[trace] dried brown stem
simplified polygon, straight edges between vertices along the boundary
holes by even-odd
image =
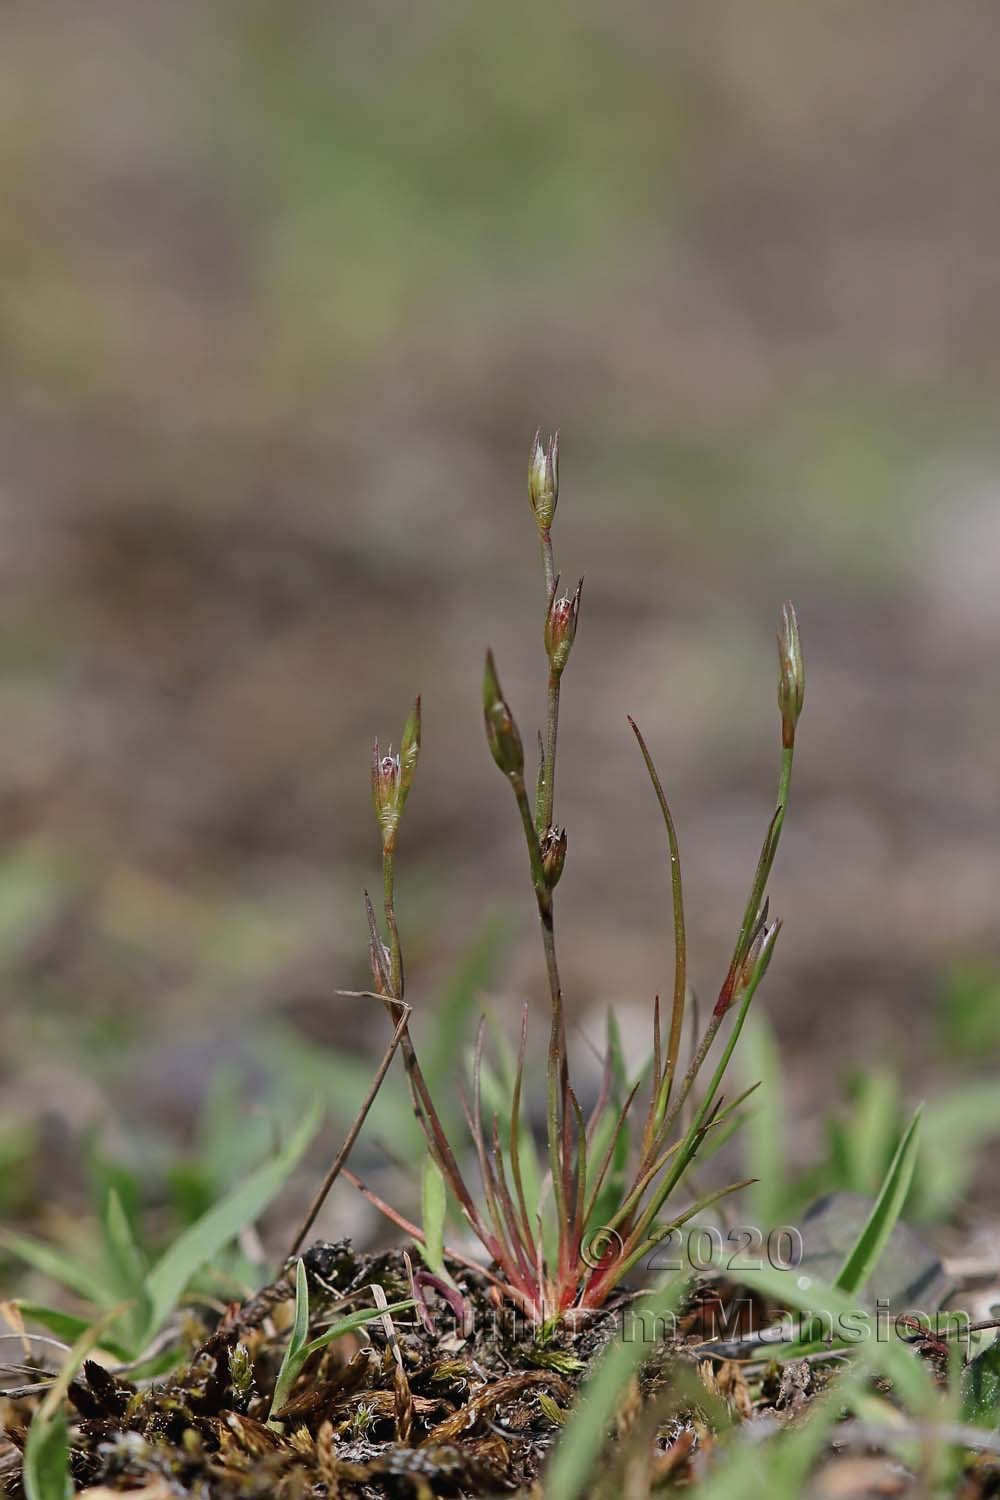
[[[288,1250],[288,1260],[296,1255],[313,1225],[324,1203],[346,1162],[382,1085],[397,1049],[406,1031],[411,1010],[403,1001],[398,1002],[401,1013],[393,1035],[360,1108],[339,1152],[332,1163],[310,1205]]]

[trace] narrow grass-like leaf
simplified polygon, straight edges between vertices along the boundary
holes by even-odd
[[[444,1236],[447,1201],[447,1192],[444,1177],[434,1160],[428,1155],[424,1161],[422,1176],[422,1225],[424,1233],[424,1242],[418,1247],[429,1270],[444,1280],[447,1274],[444,1262]]]
[[[30,1428],[24,1454],[23,1469],[23,1484],[28,1500],[66,1500],[75,1493],[69,1470],[69,1453],[68,1426],[65,1414],[61,1409],[44,1419],[39,1412]]]
[[[276,1380],[270,1411],[268,1425],[275,1426],[275,1413],[283,1408],[302,1368],[309,1325],[309,1289],[304,1262],[300,1257],[296,1264],[296,1282],[294,1315],[288,1343],[285,1349]]]
[[[665,1224],[657,1226],[640,1221],[633,1235],[637,1242],[640,1236],[646,1237],[634,1244],[627,1242],[623,1252],[621,1263],[615,1267],[615,1282],[621,1280],[646,1254],[651,1252],[671,1232],[689,1222],[724,1197],[752,1185],[752,1180],[742,1180],[705,1195],[683,1213],[675,1217]]]
[[[73,1343],[84,1335],[92,1325],[92,1321],[46,1305],[19,1299],[15,1304],[26,1322],[39,1324],[57,1337],[68,1343]],[[124,1363],[131,1358],[133,1352],[120,1342],[108,1337],[102,1337],[100,1347]]]
[[[564,1429],[545,1474],[544,1490],[547,1500],[578,1500],[592,1478],[594,1463],[599,1453],[621,1393],[630,1375],[651,1348],[646,1339],[635,1337],[636,1329],[632,1323],[630,1339],[627,1329],[607,1347],[587,1379]],[[660,1283],[642,1303],[643,1314],[655,1321],[668,1318],[679,1303],[688,1280],[680,1274]]]
[[[522,1019],[511,1093],[509,1151],[512,1177],[516,1195],[524,1244],[536,1258],[538,1253],[532,1216],[532,1211],[537,1216],[539,1212],[537,1155],[529,1131],[522,1128],[521,1113],[521,1099],[527,1042],[528,1007],[526,1002],[522,1009]],[[528,1197],[529,1186],[533,1191],[534,1197]],[[527,1142],[522,1142],[522,1135],[527,1136]]]
[[[669,848],[674,932],[674,988],[665,1067],[661,1078],[658,1068],[654,1086],[659,1096],[656,1100],[655,1120],[658,1124],[665,1115],[677,1067],[682,1034],[687,984],[686,977],[686,941],[681,869],[678,842],[671,812],[657,771],[643,736],[633,719],[629,715],[629,722],[638,742],[664,822]],[[659,1052],[659,1022],[657,1017],[656,1047]]]
[[[591,1172],[590,1192],[591,1196],[587,1210],[585,1227],[603,1225],[620,1206],[625,1196],[625,1170],[627,1166],[629,1142],[628,1115],[639,1086],[638,1080],[614,1116],[608,1116],[606,1137],[603,1129],[596,1131],[592,1161],[599,1150],[598,1165]]]
[[[191,1278],[263,1211],[280,1190],[297,1165],[318,1127],[322,1113],[321,1107],[314,1103],[277,1156],[259,1168],[223,1198],[175,1240],[147,1276],[145,1285],[151,1304],[149,1332],[156,1332],[170,1315]]]
[[[89,1352],[101,1343],[103,1331],[124,1310],[119,1306],[109,1310],[98,1322],[86,1328],[69,1351],[62,1369],[37,1410],[28,1432],[23,1461],[23,1485],[28,1500],[66,1500],[75,1493],[69,1470],[68,1428],[63,1406],[70,1383]]]
[[[130,1305],[123,1317],[123,1322],[133,1354],[139,1354],[149,1330],[150,1300],[145,1285],[146,1265],[145,1258],[135,1239],[133,1229],[117,1191],[112,1187],[108,1194],[103,1223],[104,1238],[112,1275],[119,1296],[127,1299]]]
[[[875,1068],[863,1076],[858,1085],[847,1126],[847,1140],[849,1180],[846,1185],[851,1191],[873,1194],[882,1178],[900,1127],[900,1092],[898,1080],[888,1068]]]
[[[609,1075],[608,1097],[612,1107],[603,1111],[589,1141],[590,1181],[588,1185],[590,1199],[587,1215],[587,1226],[602,1226],[621,1203],[626,1193],[626,1177],[630,1148],[630,1114],[633,1102],[649,1064],[643,1069],[633,1085],[629,1087],[619,1024],[613,1011],[609,1011],[607,1019],[607,1068]],[[658,1070],[654,1067],[654,1089]]]
[[[928,1103],[921,1126],[921,1145],[910,1204],[906,1207],[909,1215],[915,1207],[917,1217],[923,1222],[938,1223],[948,1218],[952,1209],[966,1189],[976,1168],[976,1154],[986,1142],[1000,1140],[1000,1093],[993,1079],[978,1083],[968,1082]]]
[[[856,1293],[869,1279],[900,1216],[910,1185],[916,1160],[919,1126],[922,1107],[918,1107],[899,1145],[866,1224],[839,1271],[835,1283],[838,1288],[850,1294]]]
[[[780,1309],[817,1314],[833,1331],[832,1346],[854,1347],[871,1353],[872,1367],[892,1380],[898,1393],[912,1411],[918,1414],[934,1412],[939,1403],[933,1379],[927,1368],[889,1329],[889,1338],[880,1337],[875,1317],[843,1290],[802,1271],[777,1269],[769,1266],[746,1268],[740,1266],[739,1284],[770,1298]],[[766,1346],[779,1359],[801,1352],[801,1344],[784,1345],[776,1338]]]
[[[756,1082],[762,1085],[753,1108],[748,1114],[745,1130],[748,1170],[758,1181],[746,1200],[752,1222],[766,1232],[782,1221],[787,1167],[785,1156],[786,1126],[782,1069],[773,1028],[763,1015],[751,1014],[745,1025],[740,1052],[740,1073],[747,1086]]]
[[[114,1298],[113,1289],[99,1272],[95,1271],[68,1253],[43,1241],[10,1231],[0,1231],[0,1245],[36,1270],[100,1307],[107,1306]]]
[[[361,1309],[332,1324],[304,1347],[303,1356],[307,1357],[325,1348],[336,1339],[353,1332],[378,1318],[410,1310],[416,1306],[414,1299],[407,1299],[390,1304],[383,1308],[376,1307]]]

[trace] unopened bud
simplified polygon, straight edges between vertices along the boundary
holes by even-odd
[[[765,908],[764,914],[749,948],[743,964],[737,994],[742,994],[755,982],[762,980],[771,960],[775,943],[782,923],[778,919],[768,927]]]
[[[581,579],[573,595],[556,598],[556,588],[553,589],[546,617],[544,638],[551,669],[557,676],[561,674],[568,660],[576,633],[583,583]]]
[[[421,740],[421,700],[418,696],[404,727],[400,749],[400,787],[401,791],[400,810],[410,789],[419,759]]]
[[[399,756],[392,753],[391,745],[383,755],[378,738],[373,741],[371,770],[372,796],[377,820],[382,834],[383,848],[389,849],[393,847],[400,814],[399,800],[401,773]]]
[[[757,964],[768,929],[769,897],[765,899],[759,911],[748,941],[742,963],[739,969],[739,987],[744,988],[749,983]]]
[[[786,603],[782,609],[781,620],[777,638],[779,661],[778,701],[782,720],[782,742],[785,749],[794,745],[796,725],[803,707],[805,682],[804,665],[796,615],[792,603]]]
[[[720,993],[713,1012],[716,1018],[723,1016],[735,1002],[745,996],[748,989],[760,983],[766,973],[782,923],[780,918],[768,926],[769,902],[765,900],[756,920],[752,935],[746,947],[742,960],[737,960]]]
[[[559,437],[558,431],[543,444],[540,431],[537,431],[533,440],[529,471],[529,496],[539,529],[546,532],[551,527],[558,499],[558,471]]]
[[[492,651],[487,651],[483,684],[483,701],[486,732],[489,748],[498,767],[509,777],[523,776],[524,760],[522,741],[511,711],[502,693],[496,672]]]
[[[393,754],[391,744],[383,755],[378,738],[373,743],[371,771],[373,805],[382,835],[383,851],[390,852],[394,849],[396,833],[405,802],[411,786],[419,757],[420,743],[420,701],[418,697],[404,728],[400,753]]]
[[[543,836],[540,843],[542,865],[549,891],[554,890],[562,874],[565,862],[567,847],[567,837],[565,829],[550,827]]]

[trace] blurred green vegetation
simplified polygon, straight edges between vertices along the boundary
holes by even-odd
[[[995,696],[984,692],[995,658],[994,521],[998,202],[982,188],[999,128],[988,6],[851,6],[844,25],[784,0],[664,8],[650,0],[560,8],[245,3],[77,6],[58,0],[8,16],[0,65],[0,382],[4,483],[0,492],[0,799],[6,831],[0,857],[0,1108],[18,1158],[42,1130],[74,1136],[103,1118],[112,1093],[128,1126],[183,1141],[219,1076],[279,1047],[291,1077],[334,1067],[352,1089],[383,1033],[333,992],[366,982],[360,891],[373,874],[366,745],[424,687],[427,745],[399,872],[402,918],[426,1036],[448,1024],[447,975],[498,900],[512,915],[503,1001],[512,1007],[539,982],[521,859],[482,744],[475,687],[482,646],[494,643],[527,726],[538,709],[538,592],[522,478],[529,435],[539,423],[564,427],[559,564],[588,578],[581,638],[566,689],[564,972],[575,1014],[647,1003],[659,980],[663,896],[624,712],[640,715],[664,767],[687,853],[695,976],[706,987],[741,900],[742,868],[766,802],[773,688],[765,654],[776,604],[789,593],[799,604],[810,674],[802,763],[778,880],[789,940],[767,1002],[798,1071],[861,1056],[904,1026],[908,1069],[993,1043],[977,978],[963,1000],[962,955],[996,968]]]

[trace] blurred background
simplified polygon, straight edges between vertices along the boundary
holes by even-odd
[[[997,9],[989,0],[805,8],[794,0],[487,6],[106,0],[36,4],[5,8],[0,56],[0,808],[0,1106],[8,1214],[39,1220],[77,1192],[81,1138],[124,1153],[188,1150],[221,1086],[256,1120],[274,1093],[325,1084],[346,1107],[385,1037],[385,1018],[334,992],[367,983],[362,890],[379,879],[368,783],[370,737],[397,738],[413,695],[423,692],[424,754],[401,836],[398,898],[418,1038],[489,1003],[502,1023],[545,990],[515,809],[483,743],[479,690],[483,648],[491,644],[527,741],[544,713],[541,580],[525,479],[533,429],[561,427],[563,462],[555,553],[564,577],[588,579],[578,640],[566,677],[558,813],[569,829],[569,859],[559,894],[563,972],[574,1013],[588,1024],[614,1003],[641,1049],[653,994],[672,982],[663,834],[625,714],[642,724],[671,798],[685,859],[693,983],[709,999],[724,972],[774,794],[778,748],[774,628],[782,599],[796,600],[809,672],[792,805],[771,891],[786,927],[761,1001],[776,1029],[804,1142],[848,1069],[891,1052],[908,1093],[932,1085],[958,1054],[985,1064],[998,1055],[1000,504]]]

